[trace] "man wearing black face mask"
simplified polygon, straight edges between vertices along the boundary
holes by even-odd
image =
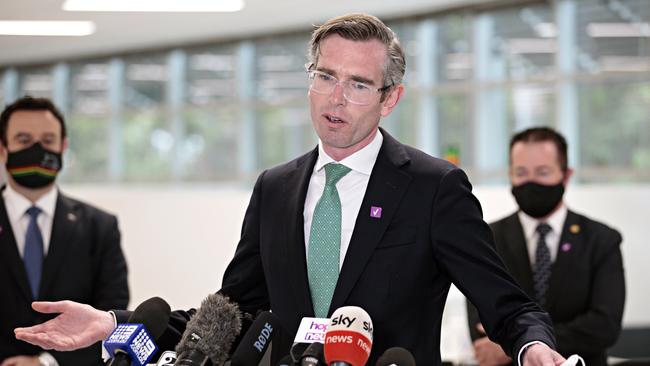
[[[497,249],[508,269],[526,292],[540,303],[552,318],[559,352],[565,357],[578,353],[588,366],[606,366],[606,349],[614,344],[620,332],[625,296],[624,274],[620,249],[621,235],[614,229],[567,209],[562,198],[572,172],[567,163],[567,144],[563,136],[550,128],[540,127],[525,130],[514,135],[510,144],[510,176],[512,191],[520,210],[509,216],[492,224]],[[476,309],[468,302],[468,319],[477,360],[481,366],[507,365],[512,362],[499,347],[484,335]]]
[[[79,365],[102,365],[100,343],[74,352],[46,352],[35,346],[15,339],[13,329],[18,326],[34,325],[53,317],[37,313],[31,309],[31,301],[73,300],[104,309],[125,309],[129,298],[126,263],[120,245],[120,235],[115,217],[96,208],[68,197],[59,192],[55,184],[56,177],[62,166],[62,155],[68,144],[63,116],[48,99],[25,97],[8,106],[0,116],[0,154],[6,169],[7,184],[2,186],[0,193],[0,286],[3,296],[0,306],[0,366]]]

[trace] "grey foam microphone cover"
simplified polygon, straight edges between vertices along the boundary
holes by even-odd
[[[187,352],[198,351],[209,357],[211,361],[214,365],[220,365],[228,359],[230,350],[235,339],[240,333],[242,324],[241,319],[241,313],[237,305],[229,300],[226,296],[218,293],[210,295],[203,300],[195,315],[189,320],[180,342],[176,347],[176,352],[180,355]]]

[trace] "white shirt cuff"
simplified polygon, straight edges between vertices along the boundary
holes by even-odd
[[[519,366],[523,366],[523,360],[522,358],[523,354],[528,347],[535,344],[541,344],[548,347],[548,345],[540,341],[532,341],[528,343],[527,343],[522,347],[521,348],[518,354],[517,361],[518,359],[518,364]]]
[[[106,362],[111,356],[105,348],[104,345],[104,341],[103,339],[101,349],[102,353],[101,355],[104,362]],[[112,315],[114,328],[117,327],[117,321],[115,313],[112,311],[107,311]]]

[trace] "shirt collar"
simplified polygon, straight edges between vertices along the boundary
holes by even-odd
[[[338,162],[346,166],[352,170],[369,176],[371,173],[375,163],[383,142],[383,136],[378,129],[376,134],[372,141],[366,146],[349,156]],[[319,171],[326,165],[336,161],[332,158],[324,151],[322,142],[319,138],[318,149],[319,153],[317,161],[314,167],[314,172]]]
[[[543,222],[547,223],[552,228],[552,232],[558,235],[561,235],[563,227],[567,214],[568,210],[565,204],[563,202],[560,207]],[[537,227],[542,221],[532,217],[523,212],[519,209],[518,216],[524,230],[524,233],[527,239],[531,238],[535,235]]]
[[[28,199],[13,189],[11,185],[7,184],[3,193],[6,206],[11,209],[7,210],[12,219],[20,219],[31,206],[33,205],[37,207],[44,213],[50,217],[53,217],[58,196],[58,190],[55,186],[37,200],[34,204]]]

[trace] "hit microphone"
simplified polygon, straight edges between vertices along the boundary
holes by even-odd
[[[381,355],[377,361],[376,366],[416,366],[415,360],[412,354],[407,350],[401,347],[393,347],[388,349]]]
[[[331,366],[364,366],[369,357],[372,345],[373,333],[373,327],[371,319],[367,312],[360,307],[352,306],[346,306],[338,309],[333,313],[325,335],[324,351],[326,363]]]
[[[169,319],[171,311],[170,306],[162,299],[158,297],[154,297],[143,302],[136,308],[129,318],[127,324],[119,324],[108,337],[104,343],[106,350],[114,356],[107,363],[108,366],[125,366],[134,365],[139,366],[146,365],[157,350],[154,340],[158,339],[166,329]]]
[[[263,357],[271,341],[283,335],[281,321],[278,316],[268,311],[264,311],[259,314],[253,322],[241,340],[231,358],[231,366],[257,366]]]
[[[188,322],[180,342],[176,347],[178,358],[175,365],[193,366],[198,365],[202,366],[211,361],[213,365],[220,365],[226,361],[231,347],[236,337],[241,330],[241,314],[237,305],[229,301],[227,297],[217,293],[210,295],[204,299],[196,313]]]
[[[318,342],[313,342],[315,343],[310,344],[305,351],[301,357],[300,366],[325,366],[326,364],[324,358],[324,353],[323,344]]]
[[[315,342],[324,343],[325,339],[325,334],[329,325],[330,319],[328,318],[322,318],[304,317],[302,319],[294,339],[294,343],[290,350],[290,355],[295,364],[300,364],[302,356],[308,347]]]

